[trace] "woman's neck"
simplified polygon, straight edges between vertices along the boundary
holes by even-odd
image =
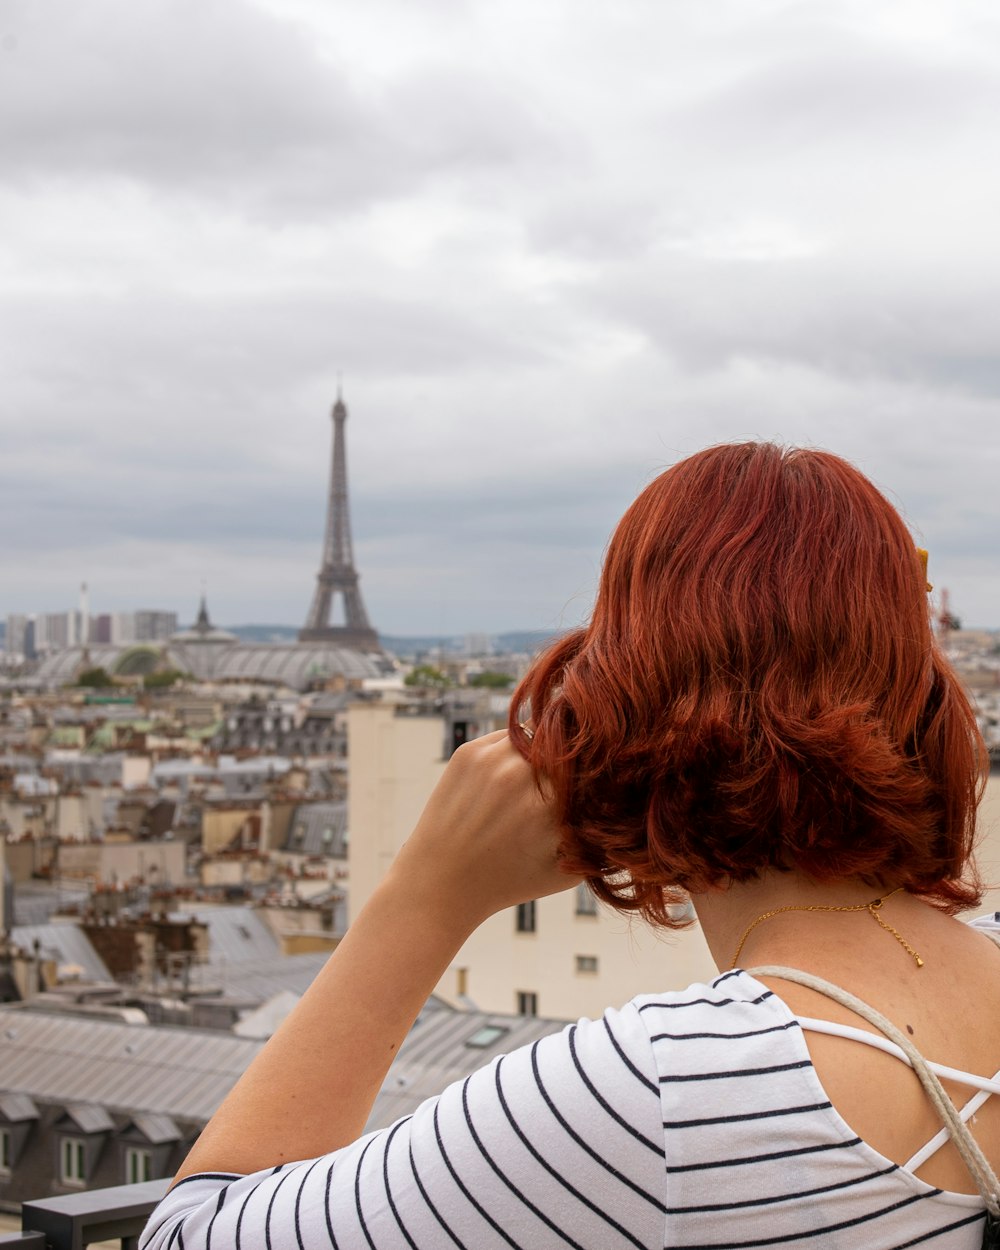
[[[923,929],[929,909],[917,899],[888,885],[882,889],[855,878],[823,884],[795,872],[771,872],[760,878],[691,896],[712,955],[721,972],[733,967],[738,953],[738,966],[747,967],[765,963],[788,963],[813,968],[869,958],[882,941],[886,942],[885,958],[893,947],[902,958],[916,962],[914,942],[907,931],[907,924]],[[883,925],[865,905],[881,898],[885,901],[875,910]]]

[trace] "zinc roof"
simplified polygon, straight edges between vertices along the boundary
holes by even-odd
[[[286,956],[275,955],[270,958],[252,962],[232,963],[227,966],[217,965],[209,970],[201,980],[218,985],[226,997],[252,1003],[264,1003],[285,990],[302,995],[328,958],[328,953],[316,952]]]
[[[246,1066],[261,1048],[261,1043],[207,1031],[152,1026],[139,1028],[111,1021],[96,1021],[22,1009],[0,1008],[0,1046],[3,1056],[2,1083],[6,1089],[51,1102],[88,1105],[125,1113],[150,1112],[201,1122],[209,1118]]]
[[[109,1132],[114,1128],[114,1123],[104,1107],[87,1104],[72,1104],[66,1107],[66,1114],[83,1133]]]
[[[34,942],[39,941],[42,958],[55,958],[56,964],[82,968],[88,980],[108,981],[112,979],[108,969],[81,928],[71,921],[38,924],[16,925],[12,931],[12,939],[15,944],[30,952],[34,949]]]
[[[289,824],[283,851],[310,856],[322,856],[345,859],[347,855],[347,803],[342,801],[322,801],[297,805]]]
[[[151,1144],[161,1144],[180,1140],[182,1134],[173,1119],[169,1115],[154,1113],[138,1113],[132,1117],[132,1123]]]
[[[81,1126],[101,1123],[108,1112],[126,1113],[153,1141],[177,1130],[174,1119],[205,1122],[244,1070],[265,1043],[196,1029],[156,1027],[135,1028],[115,1022],[85,1020],[0,1007],[0,1046],[3,1050],[3,1085],[19,1095],[62,1104]],[[537,1018],[425,1009],[409,1033],[377,1097],[365,1129],[383,1127],[412,1112],[423,1101],[502,1054],[564,1029],[566,1022]]]
[[[182,915],[192,916],[208,926],[209,946],[209,967],[213,969],[229,969],[236,965],[257,964],[279,956],[280,948],[277,939],[255,909],[243,906],[197,904],[180,909]]]
[[[14,1123],[39,1118],[39,1111],[31,1098],[24,1094],[16,1093],[0,1093],[0,1113],[7,1122]]]

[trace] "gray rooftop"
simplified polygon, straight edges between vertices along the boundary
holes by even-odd
[[[180,1140],[182,1135],[177,1125],[170,1116],[157,1113],[139,1112],[132,1117],[132,1123],[139,1132],[149,1141],[153,1144],[161,1144]]]
[[[175,915],[193,917],[207,925],[209,934],[209,967],[213,973],[243,965],[257,966],[280,956],[280,946],[275,936],[256,910],[246,906],[194,904],[181,908]]]
[[[74,647],[55,652],[40,663],[37,676],[42,685],[59,685],[71,681],[85,662],[91,667],[102,667],[113,674],[129,652],[146,651],[158,652],[169,665],[203,680],[262,682],[303,690],[313,683],[337,676],[355,680],[379,676],[377,661],[359,651],[322,643],[248,644],[228,640],[222,631],[214,631],[211,637],[196,638],[190,633],[175,641],[90,646],[84,660],[84,649]]]
[[[77,967],[82,969],[87,979],[95,981],[111,981],[111,974],[82,929],[72,921],[56,921],[48,923],[17,925],[12,929],[12,939],[17,945],[30,952],[38,941],[42,958],[53,958],[58,966]],[[19,903],[15,894],[15,906],[20,914]]]
[[[340,801],[322,801],[297,805],[290,821],[283,851],[309,856],[328,857],[345,859],[347,855],[347,803]]]
[[[67,906],[85,903],[89,896],[89,887],[86,882],[68,881],[57,883],[38,881],[24,881],[16,884],[14,903],[14,923],[22,927],[46,924],[54,913]]]
[[[264,1043],[210,1031],[152,1026],[144,1027],[36,1013],[29,1009],[0,1007],[0,1043],[3,1047],[2,1087],[17,1096],[64,1104],[72,1115],[96,1122],[99,1113],[128,1113],[151,1140],[177,1130],[172,1119],[205,1122]],[[382,1127],[413,1111],[419,1103],[502,1054],[564,1029],[566,1023],[539,1018],[441,1011],[432,1003],[422,1013],[404,1042],[376,1100],[367,1128]],[[137,1123],[143,1112],[153,1117],[143,1121],[149,1131]]]
[[[283,991],[290,991],[298,995],[303,994],[329,957],[327,953],[318,952],[285,956],[275,955],[269,958],[215,966],[197,978],[196,984],[213,984],[219,987],[225,997],[246,1003],[264,1003]]]
[[[3,1048],[2,1085],[5,1089],[50,1102],[97,1107],[125,1113],[145,1111],[202,1122],[212,1114],[237,1078],[261,1047],[261,1043],[208,1031],[160,1027],[136,1027],[114,1022],[96,1021],[8,1007],[0,1009],[0,1044]]]

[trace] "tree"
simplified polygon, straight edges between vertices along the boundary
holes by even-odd
[[[106,688],[114,685],[113,679],[103,667],[93,667],[80,672],[76,683],[79,687],[98,688]]]
[[[469,677],[468,686],[492,689],[505,689],[513,684],[514,678],[506,674],[492,671],[485,671]]]
[[[431,665],[425,664],[415,665],[411,672],[404,677],[404,684],[411,687],[425,687],[440,689],[444,689],[452,685],[451,679],[439,669]]]
[[[184,679],[187,675],[178,670],[169,669],[148,674],[143,677],[143,685],[145,689],[154,689],[167,688]]]

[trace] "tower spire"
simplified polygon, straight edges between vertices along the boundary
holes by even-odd
[[[301,642],[330,642],[341,646],[371,651],[381,650],[376,631],[370,625],[359,588],[359,576],[354,565],[348,503],[345,427],[347,414],[338,379],[337,398],[332,410],[334,430],[332,459],[323,555],[315,592],[305,625],[298,635]],[[337,595],[342,597],[344,624],[331,625],[331,609]]]

